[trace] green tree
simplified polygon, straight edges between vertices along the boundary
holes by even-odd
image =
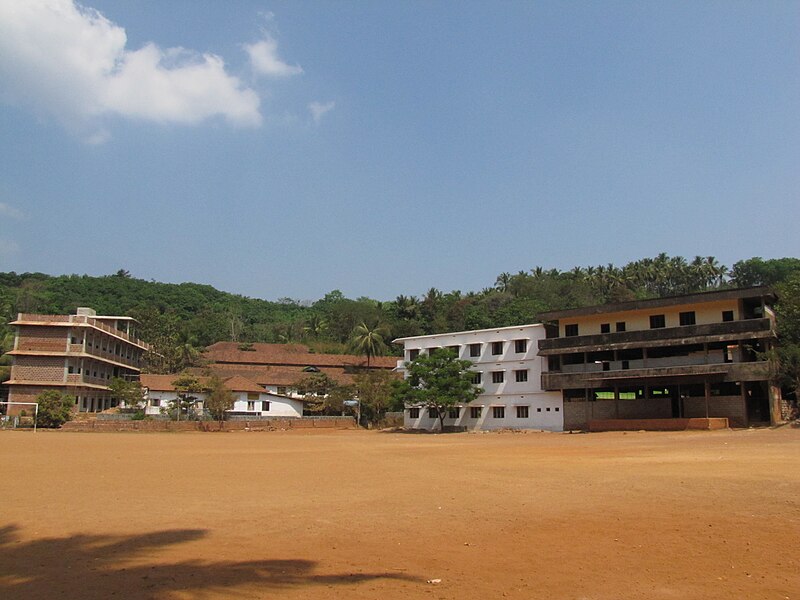
[[[36,401],[39,405],[38,409],[37,426],[48,428],[58,428],[73,417],[74,397],[62,393],[57,390],[46,390],[37,396]]]
[[[384,339],[391,334],[386,325],[378,323],[372,324],[363,321],[354,328],[351,339],[351,344],[353,349],[360,354],[365,355],[367,359],[367,366],[369,369],[371,357],[381,355],[385,353],[387,349]]]
[[[197,405],[198,397],[196,394],[202,393],[205,389],[196,376],[185,373],[172,382],[178,397],[170,401],[169,410],[175,412],[176,420],[180,420],[182,414],[189,415]]]
[[[306,375],[293,384],[290,389],[301,395],[307,404],[305,410],[318,414],[333,415],[341,415],[345,409],[344,401],[353,399],[355,392],[354,386],[339,384],[324,373],[314,372]]]
[[[235,399],[234,394],[225,386],[225,382],[217,375],[213,374],[209,379],[208,384],[208,391],[205,406],[213,418],[220,423],[220,427],[225,419],[227,412],[234,407]]]
[[[373,424],[382,420],[388,410],[394,408],[396,403],[393,394],[393,384],[397,381],[389,371],[382,370],[368,370],[360,372],[354,376],[355,393],[360,403],[362,420]]]
[[[144,402],[143,391],[141,385],[138,381],[130,381],[115,377],[110,381],[109,388],[113,397],[117,399],[124,407],[135,410],[141,409]]]
[[[444,427],[444,419],[447,409],[462,404],[468,404],[484,391],[472,383],[471,361],[458,359],[453,351],[441,350],[432,354],[421,354],[411,363],[406,363],[407,377],[402,381],[395,384],[394,395],[395,400],[407,406],[424,406],[434,410],[439,420],[441,432]]]

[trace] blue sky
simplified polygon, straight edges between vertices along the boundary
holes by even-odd
[[[800,256],[800,2],[300,2],[164,0],[88,0],[78,9],[71,0],[0,0],[0,270],[107,275],[123,267],[139,278],[173,282],[194,281],[254,297],[316,299],[336,287],[348,295],[388,299],[429,289],[470,291],[492,285],[499,272],[624,262],[658,254],[715,256],[726,265],[748,257]]]

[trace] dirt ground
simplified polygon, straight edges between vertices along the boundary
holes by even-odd
[[[0,432],[0,599],[288,598],[407,599],[565,598],[584,599],[648,598],[800,599],[800,429],[717,431],[713,432],[565,434],[515,433],[431,435],[351,431],[247,433],[136,433]]]

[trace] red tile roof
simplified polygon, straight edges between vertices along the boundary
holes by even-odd
[[[232,391],[239,392],[249,392],[266,393],[264,387],[259,385],[251,378],[247,378],[237,374],[220,374],[219,375],[223,378],[225,386]],[[179,374],[161,375],[163,374],[142,374],[140,378],[141,385],[151,390],[162,391],[174,391],[175,389],[173,382],[182,376]],[[191,373],[196,376],[202,386],[208,386],[210,378],[196,373]]]
[[[210,363],[219,363],[243,365],[266,365],[336,367],[366,367],[367,363],[365,357],[353,355],[321,354],[311,352],[309,348],[301,344],[277,344],[255,343],[251,344],[252,350],[240,350],[242,345],[236,342],[218,342],[205,349],[204,356]],[[372,357],[370,361],[370,367],[390,369],[396,367],[397,357]]]

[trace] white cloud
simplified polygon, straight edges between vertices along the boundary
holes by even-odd
[[[25,214],[19,209],[13,206],[6,203],[0,202],[0,217],[21,220],[25,218]]]
[[[193,124],[219,115],[234,125],[257,126],[262,122],[259,96],[234,76],[227,73],[222,58],[212,54],[200,54],[179,48],[163,50],[153,43],[136,50],[128,50],[125,30],[94,10],[77,5],[73,0],[0,0],[0,93],[6,101],[32,108],[40,114],[53,116],[69,128],[90,132],[89,139],[92,143],[102,142],[108,135],[98,122],[98,118],[111,115],[154,121]]]
[[[277,41],[268,36],[267,38],[252,44],[245,44],[244,47],[249,56],[253,70],[258,74],[274,77],[284,77],[291,76],[303,73],[303,69],[298,65],[290,65],[284,62],[278,57],[277,48]]]
[[[332,110],[335,106],[335,102],[331,101],[323,104],[316,101],[309,103],[308,107],[314,121],[318,123],[325,114]]]

